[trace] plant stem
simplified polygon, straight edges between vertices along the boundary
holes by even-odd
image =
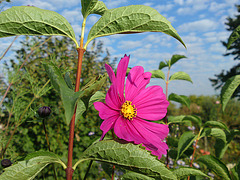
[[[19,37],[17,35],[12,42],[8,47],[1,57],[0,56],[0,60],[4,57],[11,47],[16,39]]]
[[[44,118],[42,121],[45,134],[46,142],[47,140],[48,148],[49,152],[51,152],[50,145],[48,137],[46,128]],[[55,180],[57,180],[57,176],[55,168],[55,166],[56,165],[52,164],[54,175]]]
[[[68,163],[66,171],[66,174],[67,180],[71,180],[74,171],[72,167],[72,163],[73,149],[74,133],[75,121],[76,111],[77,105],[75,108],[74,114],[71,120],[70,125],[69,139],[68,152]],[[80,83],[81,73],[82,65],[83,55],[85,51],[85,49],[84,49],[80,46],[81,47],[77,49],[78,53],[78,61],[77,72],[76,79],[75,92],[78,92],[80,87]]]

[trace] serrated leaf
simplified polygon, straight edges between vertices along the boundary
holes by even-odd
[[[155,179],[141,174],[132,172],[127,172],[129,173],[124,174],[121,179],[122,180],[155,180]]]
[[[201,134],[200,137],[201,138],[207,136],[207,137],[212,136],[216,138],[220,139],[224,142],[226,143],[226,136],[225,132],[221,129],[215,128],[204,128],[204,129]]]
[[[181,136],[178,143],[178,154],[177,159],[179,159],[184,152],[193,144],[194,140],[198,139],[196,138],[198,137],[191,132],[192,131],[186,131],[188,132],[184,132]]]
[[[227,47],[228,50],[230,48],[232,43],[236,41],[236,40],[240,38],[240,25],[235,29],[234,30],[231,34],[228,40]]]
[[[86,110],[86,107],[83,101],[82,100],[78,100],[77,105],[76,113],[75,124],[76,124],[78,120]]]
[[[53,11],[40,9],[40,8],[29,6],[17,6],[6,10],[0,13],[0,38],[5,37],[21,35],[43,35],[50,36],[55,35],[68,37],[72,39],[78,47],[78,44],[75,38],[75,34],[72,27],[69,23],[64,17],[57,13]]]
[[[179,103],[183,105],[186,105],[189,109],[190,107],[190,103],[191,103],[189,98],[186,96],[182,95],[178,95],[174,93],[171,93],[168,98],[169,101],[174,101]]]
[[[117,142],[113,140],[102,140],[104,141],[97,142],[93,144],[82,154],[78,163],[74,165],[73,169],[75,169],[78,164],[79,163],[86,160],[92,160],[99,161],[116,165],[122,168],[154,178],[157,180],[160,179],[168,180],[172,179],[176,180],[176,176],[172,174],[172,172],[167,169],[164,164],[159,161],[156,157],[150,154],[150,152],[140,147],[140,145],[135,145],[131,143],[123,142]]]
[[[164,80],[165,80],[165,73],[164,75],[163,71],[159,70],[153,70],[149,72],[153,73],[152,74],[152,76],[150,77],[155,78],[160,78]]]
[[[182,179],[187,177],[190,176],[190,177],[193,176],[197,176],[208,177],[208,176],[199,170],[191,168],[180,168],[176,169],[172,169],[174,170],[172,172],[176,175],[178,179]]]
[[[240,84],[240,75],[236,75],[228,79],[222,88],[221,91],[220,97],[222,105],[222,110],[224,111],[227,104],[232,95],[236,89]]]
[[[0,175],[0,179],[3,180],[31,180],[43,169],[49,164],[52,163],[58,163],[62,165],[65,170],[66,166],[60,159],[56,154],[49,152],[36,152],[28,155],[24,161],[17,162],[17,163],[9,167],[4,169],[4,172]]]
[[[98,37],[106,36],[115,34],[128,33],[154,32],[162,32],[171,36],[175,38],[181,42],[185,47],[185,45],[180,37],[167,19],[160,14],[154,9],[150,7],[142,5],[133,5],[129,6],[121,7],[118,8],[107,10],[99,20],[91,29],[88,35],[88,38],[84,48],[86,48],[89,42]]]
[[[219,121],[208,121],[203,125],[206,127],[210,127],[208,126],[213,127],[217,127],[223,129],[227,131],[229,131],[228,127],[223,123]]]
[[[208,169],[212,170],[214,172],[222,179],[227,180],[231,180],[229,172],[227,168],[224,163],[223,163],[218,159],[213,156],[209,155],[204,155],[206,156],[201,156],[197,161],[202,163],[206,165]]]
[[[193,83],[190,76],[186,73],[181,71],[179,72],[174,73],[171,77],[170,75],[169,81],[174,80],[183,80],[188,81],[192,83]]]
[[[84,18],[86,18],[91,14],[96,14],[103,15],[104,13],[107,9],[106,5],[101,1],[95,0],[81,0],[82,10],[82,14]]]

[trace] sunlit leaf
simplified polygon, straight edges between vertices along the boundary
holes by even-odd
[[[154,70],[150,71],[152,74],[152,76],[150,77],[155,78],[159,78],[165,80],[165,73],[164,75],[163,71],[159,70]]]
[[[168,67],[168,66],[167,62],[165,62],[161,61],[159,64],[159,70],[163,69],[164,67]]]
[[[126,6],[107,10],[99,20],[91,29],[88,35],[87,41],[84,47],[85,49],[89,42],[98,37],[106,36],[115,34],[128,33],[152,32],[162,32],[171,36],[175,38],[181,42],[185,47],[185,45],[180,37],[167,19],[161,15],[154,9],[148,6],[140,5],[132,5],[130,6]]]
[[[190,177],[193,176],[197,176],[208,177],[208,176],[199,170],[191,168],[180,168],[176,169],[172,169],[174,170],[172,172],[176,175],[178,179],[182,179],[187,177],[190,176]]]
[[[240,75],[236,75],[228,79],[222,88],[221,92],[220,96],[221,95],[222,110],[224,111],[226,106],[232,95],[236,89],[240,84]]]
[[[227,46],[227,50],[228,49],[231,47],[232,43],[236,41],[236,40],[240,38],[240,25],[235,29],[234,30],[231,34],[228,40]]]
[[[229,131],[228,127],[223,123],[219,121],[206,121],[208,122],[204,123],[204,126],[207,127],[217,127],[223,129],[227,131]]]
[[[190,121],[195,124],[199,126],[200,127],[202,123],[201,118],[199,116],[193,115],[181,115],[177,116],[168,116],[168,124],[177,123],[182,123],[186,121]]]
[[[190,107],[190,103],[191,103],[189,98],[186,96],[182,95],[178,95],[174,93],[171,93],[168,98],[169,101],[173,101],[183,104],[181,105],[186,105],[189,109]]]
[[[188,81],[192,83],[193,83],[190,76],[186,73],[181,71],[179,72],[174,73],[171,77],[170,75],[169,81],[174,80],[183,80]]]
[[[3,180],[29,180],[34,179],[35,176],[50,163],[57,163],[62,165],[65,170],[66,166],[60,159],[56,154],[49,152],[36,152],[28,155],[25,159],[25,160],[18,162],[15,164],[9,167],[4,169],[4,172],[0,175],[0,179]]]
[[[231,172],[233,179],[234,180],[240,180],[240,159],[238,162],[231,170],[232,174]]]
[[[155,178],[152,178],[142,174],[131,172],[127,172],[129,173],[124,174],[121,179],[122,180],[155,180]]]
[[[222,179],[227,180],[231,180],[229,172],[227,168],[224,163],[223,163],[218,159],[213,156],[209,155],[204,155],[206,156],[201,156],[201,157],[197,159],[197,161],[202,163],[206,165],[206,167],[214,172]]]
[[[107,9],[106,5],[101,1],[95,0],[81,0],[82,10],[82,14],[85,19],[88,15],[92,14],[96,14],[103,15],[104,13]]]
[[[226,136],[225,132],[221,129],[215,128],[204,128],[204,129],[201,134],[200,137],[205,137],[205,136],[209,137],[210,136],[220,139],[224,142],[226,143]]]
[[[78,47],[78,44],[75,38],[75,34],[72,27],[69,23],[64,17],[57,13],[53,11],[40,9],[40,8],[29,6],[17,6],[6,10],[0,13],[0,37],[6,37],[20,35],[43,35],[50,36],[55,35],[68,37],[72,39]]]
[[[73,169],[75,169],[80,162],[87,160],[92,160],[99,161],[112,164],[122,168],[128,170],[145,175],[152,178],[158,179],[171,180],[171,179],[178,180],[172,172],[167,169],[164,164],[157,160],[156,156],[151,155],[150,152],[140,147],[142,145],[135,145],[131,143],[128,143],[124,141],[120,142],[117,142],[113,140],[104,140],[93,144],[82,154],[78,163],[74,165]]]
[[[186,58],[186,56],[182,55],[176,55],[178,54],[174,55],[171,57],[170,63],[170,67],[181,59]]]
[[[180,138],[178,144],[178,154],[177,159],[179,159],[184,152],[193,144],[194,140],[196,140],[197,136],[195,135],[190,131],[187,131],[183,133]]]

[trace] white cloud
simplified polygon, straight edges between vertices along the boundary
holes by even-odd
[[[157,11],[161,13],[162,12],[168,11],[173,10],[171,9],[175,6],[172,4],[167,4],[165,5],[158,5],[154,7]]]
[[[125,50],[128,49],[132,49],[142,46],[142,42],[140,41],[120,41],[118,44],[118,48]]]
[[[104,0],[103,2],[106,4],[107,8],[111,9],[112,8],[116,8],[121,6],[122,5],[123,6],[127,4],[127,2],[126,4],[127,0]]]
[[[177,28],[179,30],[177,31],[184,32],[202,32],[211,31],[217,29],[218,25],[218,23],[212,20],[208,19],[204,19],[196,21],[193,22],[185,23],[181,25]]]
[[[227,6],[227,4],[226,3],[222,3],[212,2],[210,5],[210,6],[209,10],[213,12],[217,12],[223,9],[225,10]]]

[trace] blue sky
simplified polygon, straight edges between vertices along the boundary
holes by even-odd
[[[103,37],[96,39],[103,41],[104,47],[108,49],[112,57],[121,57],[125,54],[130,55],[130,67],[139,65],[144,67],[145,71],[157,69],[160,61],[167,60],[174,54],[180,54],[188,57],[180,61],[171,69],[171,74],[178,71],[185,71],[191,76],[193,83],[181,81],[171,81],[169,85],[169,93],[173,92],[178,94],[187,95],[195,94],[198,95],[211,95],[218,94],[211,85],[208,78],[212,78],[216,74],[220,73],[222,69],[228,70],[237,63],[230,57],[221,56],[226,52],[220,41],[226,41],[230,33],[226,29],[225,23],[228,16],[233,17],[237,12],[234,5],[238,3],[238,0],[148,0],[147,2],[142,0],[102,0],[109,9],[123,6],[140,4],[150,6],[155,9],[161,14],[169,20],[187,46],[187,50],[175,39],[163,33],[145,33],[126,35],[118,35]],[[55,11],[64,16],[70,22],[74,29],[76,36],[79,36],[81,32],[81,26],[82,20],[80,0],[12,0],[12,3],[4,4],[4,9],[8,9],[12,6],[29,5],[33,5],[40,8]],[[97,15],[90,15],[87,20],[85,38],[93,24],[101,17]],[[0,39],[1,46],[0,52],[1,54],[13,39],[13,37]],[[162,80],[152,79],[151,84],[161,85],[164,89],[165,85]],[[5,58],[7,60],[13,57],[13,53],[9,52]],[[12,49],[16,49],[20,46],[17,41]]]

